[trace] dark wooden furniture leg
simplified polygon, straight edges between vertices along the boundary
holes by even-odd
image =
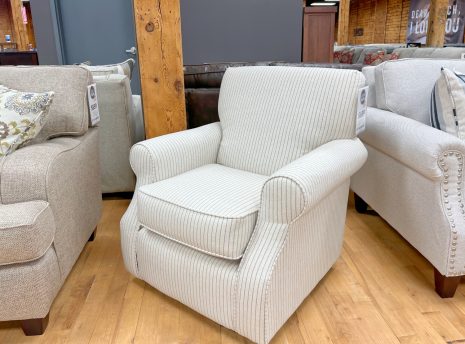
[[[435,289],[438,294],[441,298],[449,298],[453,297],[460,282],[461,276],[457,276],[449,277],[443,276],[435,267],[434,271],[435,281]]]
[[[49,320],[49,314],[47,314],[46,317],[37,319],[32,319],[24,320],[20,321],[22,330],[26,336],[35,336],[42,335],[45,331],[47,327]]]
[[[98,228],[97,226],[89,238],[90,239],[87,241],[92,242],[95,240],[96,236],[97,228]]]
[[[365,214],[367,211],[368,206],[366,202],[360,197],[355,193],[354,192],[354,197],[355,207],[358,213]]]

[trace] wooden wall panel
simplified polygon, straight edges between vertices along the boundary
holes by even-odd
[[[351,0],[349,19],[349,43],[354,44],[381,43],[405,43],[408,16],[409,14],[410,0]],[[356,37],[353,31],[357,28],[363,28],[363,36]]]
[[[5,35],[10,34],[13,38],[14,32],[13,23],[12,23],[10,6],[9,1],[10,0],[0,0],[0,42],[4,42],[5,40]]]
[[[384,42],[386,34],[387,14],[387,10],[388,0],[379,0],[375,2],[375,12],[374,21],[373,26],[374,24],[373,37],[373,42]]]
[[[134,0],[134,8],[142,91],[146,137],[150,138],[186,129],[186,117],[184,91],[180,9],[180,0]]]

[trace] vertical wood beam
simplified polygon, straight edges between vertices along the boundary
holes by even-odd
[[[150,138],[186,129],[186,118],[182,50],[180,7],[180,0],[134,0],[134,8],[141,81],[146,137]]]
[[[340,0],[339,4],[338,21],[338,28],[337,41],[338,45],[349,45],[349,29],[350,7],[350,0]]]
[[[18,50],[27,50],[27,46],[28,42],[27,33],[26,27],[23,20],[22,11],[22,0],[10,0],[10,5],[11,13],[13,21],[14,37],[14,42],[17,44]]]
[[[430,3],[429,19],[428,23],[427,38],[426,45],[430,47],[443,47],[445,36],[445,26],[447,18],[447,13],[449,2],[449,0],[431,0]]]

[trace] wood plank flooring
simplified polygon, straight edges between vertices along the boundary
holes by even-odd
[[[371,215],[358,215],[350,203],[347,219],[345,240],[342,255],[333,268],[274,338],[273,344],[282,343],[402,343],[465,343],[465,282],[460,285],[455,299],[441,300],[434,291],[432,266],[379,217]],[[96,241],[87,245],[54,303],[50,315],[50,323],[45,335],[38,337],[25,337],[16,322],[0,322],[0,343],[180,343],[233,344],[250,342],[237,334],[218,325],[177,302],[163,295],[145,283],[129,275],[124,268],[120,248],[119,222],[130,201],[124,200],[106,200]]]

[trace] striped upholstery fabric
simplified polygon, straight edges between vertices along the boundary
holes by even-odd
[[[335,139],[354,138],[357,93],[360,87],[365,86],[365,79],[360,72],[352,70],[337,70],[326,68],[281,67],[242,67],[228,69],[222,82],[218,109],[223,136],[219,152],[218,163],[235,168],[269,176],[278,169],[323,144]]]
[[[156,288],[219,323],[260,344],[267,343],[334,264],[341,250],[350,177],[364,164],[367,154],[365,147],[355,136],[355,96],[364,79],[360,72],[337,71],[333,74],[317,70],[312,72],[296,68],[266,68],[256,67],[229,71],[221,107],[226,120],[219,123],[142,142],[131,150],[131,163],[137,176],[135,195],[121,223],[122,246],[125,263],[130,271]],[[244,246],[231,239],[231,229],[210,221],[209,215],[234,216],[248,214],[257,208],[258,214]],[[326,82],[330,78],[339,88],[334,93]],[[220,258],[239,254],[243,256],[236,260]],[[323,85],[327,100],[318,88],[318,84]],[[185,218],[196,225],[185,227]],[[189,214],[191,210],[201,210],[203,214]],[[320,109],[315,97],[324,104]],[[283,103],[273,101],[279,97]]]
[[[209,164],[169,179],[141,187],[138,194],[138,219],[144,227],[161,235],[211,255],[233,260],[241,258],[254,228],[257,218],[261,189],[267,177],[214,164]]]

